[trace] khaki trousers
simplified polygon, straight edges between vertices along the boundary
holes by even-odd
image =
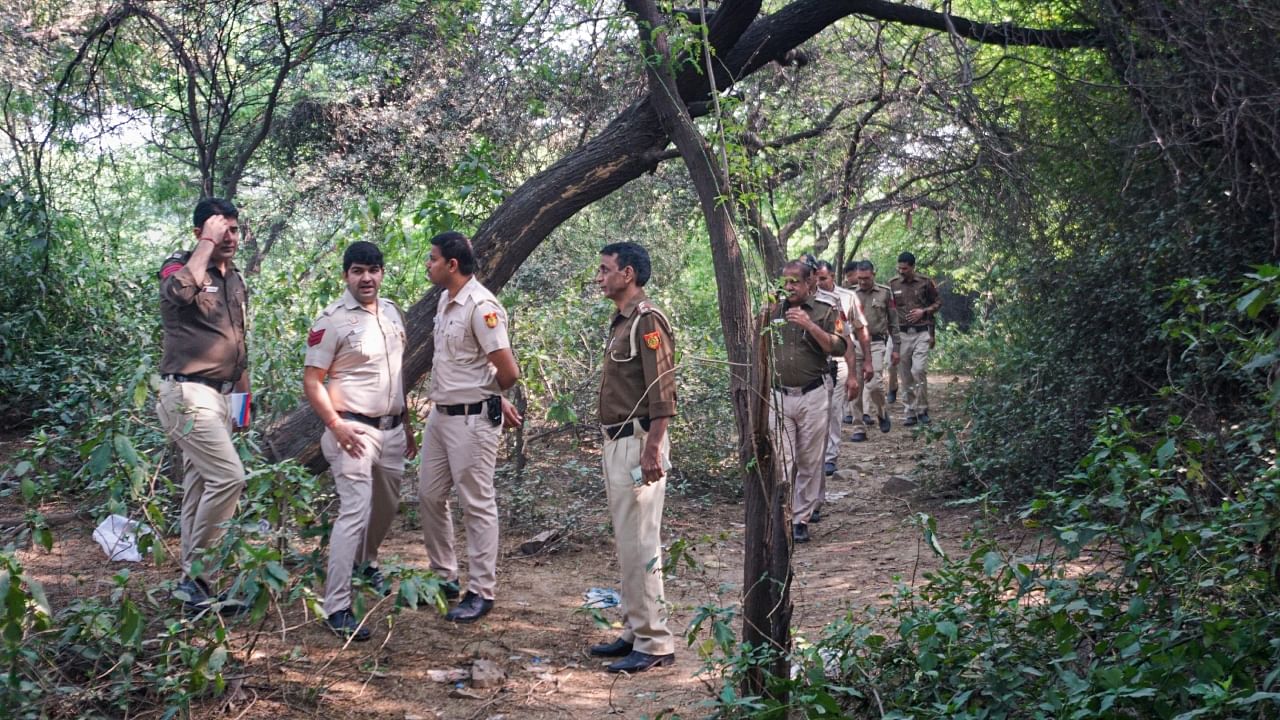
[[[621,608],[624,618],[622,638],[634,644],[634,650],[655,655],[674,653],[674,639],[666,624],[660,533],[665,494],[666,477],[650,485],[635,485],[631,470],[638,468],[647,433],[642,431],[630,437],[603,441],[602,465],[621,578]],[[669,437],[664,439],[660,452],[660,464],[665,467],[669,465]]]
[[[824,457],[824,462],[835,463],[838,457],[839,444],[841,440],[840,435],[842,417],[846,409],[845,392],[845,386],[848,376],[848,368],[844,358],[836,359],[837,373],[834,383],[829,392],[829,415],[826,446]],[[824,471],[821,483],[820,501],[825,498],[826,475]]]
[[[873,375],[871,380],[863,383],[861,395],[861,414],[871,416],[873,425],[877,425],[879,416],[887,414],[886,400],[884,385],[884,372],[888,358],[888,352],[884,341],[872,341],[870,345],[873,368]],[[864,424],[864,432],[871,433],[871,427]],[[855,418],[855,423],[861,422],[861,418]]]
[[[793,483],[792,523],[809,523],[810,516],[821,500],[824,453],[829,422],[828,409],[829,389],[819,388],[802,395],[791,395],[777,390],[773,391],[773,406],[769,414],[770,430],[775,442],[775,452],[784,474]],[[829,375],[825,383],[830,384]]]
[[[339,511],[331,532],[323,611],[328,615],[351,607],[351,581],[353,566],[376,563],[378,550],[396,515],[405,460],[405,429],[401,427],[385,430],[362,425],[364,450],[360,458],[354,458],[340,448],[330,429],[324,432],[321,441],[321,449],[330,466],[339,499]]]
[[[913,331],[904,330],[901,334],[902,346],[899,351],[900,356],[899,369],[899,387],[903,394],[903,401],[907,418],[928,411],[927,378],[927,365],[929,350],[929,330]]]
[[[486,599],[493,600],[496,587],[496,564],[499,547],[499,524],[493,476],[502,427],[491,423],[484,414],[449,416],[434,407],[428,418],[424,431],[418,493],[426,551],[431,569],[451,581],[458,581],[458,563],[454,547],[454,532],[449,499],[450,489],[456,489],[467,539],[468,563],[468,590]]]
[[[180,561],[184,574],[209,581],[209,568],[204,567],[200,557],[204,550],[216,547],[225,533],[224,525],[234,514],[238,500],[245,484],[245,471],[231,438],[232,425],[228,397],[205,385],[164,380],[160,386],[157,413],[167,437],[181,449],[183,456],[183,497],[180,519],[181,548]]]

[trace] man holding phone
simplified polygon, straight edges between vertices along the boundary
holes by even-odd
[[[433,405],[423,433],[422,461],[419,473],[419,499],[426,551],[431,569],[447,579],[445,596],[455,599],[461,591],[449,499],[450,489],[457,489],[468,543],[468,590],[457,606],[445,615],[450,622],[473,623],[493,608],[496,585],[496,564],[499,547],[499,524],[493,477],[502,426],[515,427],[523,420],[514,406],[499,394],[519,380],[519,369],[509,343],[506,312],[495,296],[473,277],[477,264],[470,240],[461,233],[450,231],[433,236],[427,268],[430,281],[443,289],[434,320],[434,356],[429,395]]]
[[[323,608],[329,628],[340,637],[363,641],[370,639],[370,630],[353,611],[351,580],[356,569],[375,592],[389,592],[377,563],[378,550],[398,510],[405,459],[415,457],[417,450],[401,368],[406,335],[403,314],[393,302],[378,296],[385,272],[382,253],[375,244],[360,240],[350,245],[343,254],[343,276],[347,289],[341,298],[323,310],[308,332],[303,383],[304,395],[326,427],[320,444],[333,476],[340,506],[332,529]]]
[[[248,293],[242,276],[232,261],[240,239],[239,211],[231,202],[217,198],[201,198],[193,213],[195,248],[173,253],[162,262],[158,275],[163,338],[157,413],[167,437],[181,449],[183,461],[183,497],[180,520],[182,579],[175,594],[192,613],[214,608],[220,612],[237,611],[244,607],[212,592],[212,568],[205,566],[204,551],[216,547],[224,535],[223,524],[232,517],[245,483],[245,471],[231,438],[233,419],[228,395],[249,392],[245,332]]]
[[[652,273],[648,252],[636,243],[622,242],[604,246],[594,282],[617,309],[609,328],[600,391],[599,418],[604,436],[602,458],[606,489],[622,580],[622,609],[625,617],[622,635],[613,642],[590,647],[593,656],[623,658],[607,667],[610,672],[640,672],[674,662],[674,641],[661,606],[664,600],[660,531],[669,458],[668,425],[676,410],[672,330],[666,317],[648,302],[643,288]]]

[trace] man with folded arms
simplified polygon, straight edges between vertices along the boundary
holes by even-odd
[[[337,636],[367,641],[371,632],[352,610],[352,575],[356,569],[376,592],[386,593],[385,581],[377,565],[377,552],[397,512],[405,459],[414,457],[417,451],[402,373],[402,360],[406,335],[403,315],[395,304],[378,296],[384,273],[383,255],[373,243],[359,241],[348,247],[343,256],[343,278],[348,288],[341,298],[324,309],[308,332],[303,384],[304,394],[326,427],[320,443],[334,479],[340,506],[331,533],[324,603],[327,625]]]

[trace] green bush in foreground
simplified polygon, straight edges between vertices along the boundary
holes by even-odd
[[[884,608],[848,616],[826,628],[818,642],[793,651],[793,678],[773,678],[775,688],[790,691],[789,708],[733,693],[743,670],[761,662],[758,653],[721,643],[727,680],[718,704],[723,715],[762,717],[847,717],[980,719],[1191,718],[1270,718],[1280,716],[1280,480],[1276,369],[1280,354],[1280,268],[1266,266],[1249,275],[1241,291],[1227,295],[1205,281],[1178,281],[1171,292],[1176,316],[1163,329],[1187,366],[1212,362],[1212,373],[1185,372],[1160,394],[1168,403],[1141,410],[1112,408],[1096,426],[1091,447],[1074,471],[1030,502],[1021,515],[1027,527],[1045,530],[1048,550],[1014,557],[978,532],[968,542],[966,556],[948,559],[916,590],[901,585]],[[1203,411],[1222,389],[1197,385],[1196,378],[1230,377],[1239,399],[1234,420]],[[924,517],[926,541],[933,527]]]

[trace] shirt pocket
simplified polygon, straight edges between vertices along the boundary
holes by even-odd
[[[365,335],[361,328],[351,328],[342,339],[342,340],[353,353],[365,360],[371,359],[371,345],[369,339]]]
[[[446,322],[441,332],[445,347],[452,359],[466,359],[472,354],[467,339],[467,328],[460,320],[451,319]]]
[[[194,304],[202,317],[212,324],[219,324],[224,321],[226,311],[222,288],[212,284],[204,285],[197,293]]]

